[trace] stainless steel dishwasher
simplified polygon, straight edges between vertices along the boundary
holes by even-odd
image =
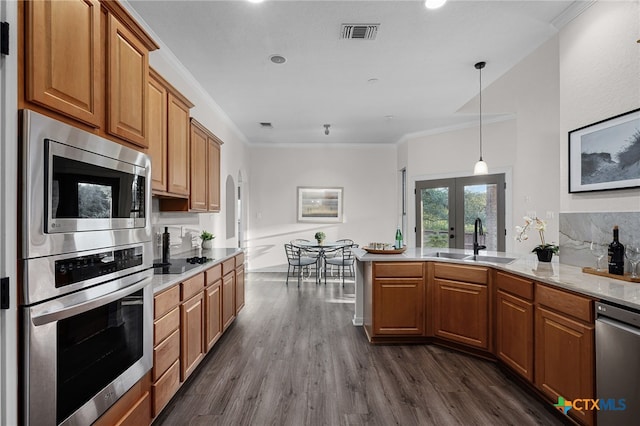
[[[601,302],[596,302],[596,315],[595,336],[596,350],[596,396],[600,401],[600,409],[597,413],[598,426],[621,425],[637,425],[640,418],[640,312]]]

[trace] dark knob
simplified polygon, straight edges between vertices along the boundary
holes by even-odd
[[[449,238],[452,239],[454,239],[456,237],[452,234],[450,234]]]

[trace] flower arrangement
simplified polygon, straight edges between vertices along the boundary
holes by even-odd
[[[533,248],[532,252],[537,253],[541,251],[550,251],[554,254],[558,254],[559,250],[558,246],[554,244],[549,244],[545,242],[544,233],[546,229],[546,223],[542,219],[535,217],[533,218],[526,216],[522,218],[526,221],[524,227],[516,226],[516,235],[515,237],[516,241],[520,242],[528,240],[527,230],[533,226],[539,233],[541,244]]]
[[[323,241],[326,237],[326,235],[324,232],[320,231],[318,231],[317,233],[316,231],[314,238],[319,242]]]

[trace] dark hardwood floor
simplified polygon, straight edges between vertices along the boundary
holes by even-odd
[[[317,287],[312,278],[304,281],[298,289],[295,279],[285,286],[285,274],[263,273],[248,273],[246,277],[246,306],[233,324],[157,419],[153,425],[477,425],[557,425],[562,424],[543,405],[512,382],[492,363],[432,345],[413,345],[375,346],[369,344],[361,327],[354,327],[351,322],[354,310],[353,283],[348,281],[344,289],[335,281]]]

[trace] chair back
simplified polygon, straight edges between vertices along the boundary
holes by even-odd
[[[284,246],[288,262],[289,262],[290,265],[293,261],[301,259],[300,258],[300,249],[290,244],[285,243]]]

